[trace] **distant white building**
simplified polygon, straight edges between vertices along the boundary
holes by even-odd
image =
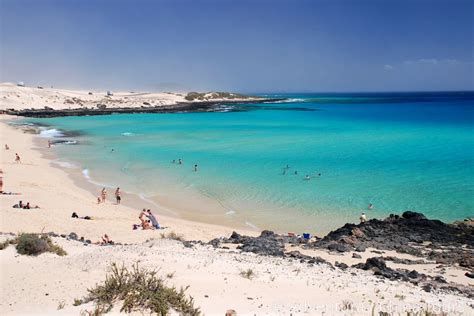
[[[25,83],[21,81],[17,83],[17,86],[24,87],[25,85]]]
[[[113,96],[113,93],[111,91],[107,91],[107,96]]]

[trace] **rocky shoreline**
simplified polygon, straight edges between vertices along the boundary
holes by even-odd
[[[5,110],[4,114],[27,117],[43,118],[52,117],[77,116],[102,115],[121,114],[144,113],[172,113],[195,112],[222,112],[224,110],[222,106],[246,104],[258,104],[271,102],[284,101],[284,98],[261,98],[263,99],[240,100],[210,101],[188,102],[181,102],[171,105],[153,106],[131,107],[108,108],[104,105],[98,104],[96,108],[55,109],[50,108],[38,109],[33,108],[20,110],[10,109]]]
[[[358,269],[372,272],[376,276],[393,281],[407,282],[420,287],[427,292],[435,292],[452,293],[474,299],[474,288],[456,283],[446,281],[442,274],[434,275],[427,275],[416,270],[416,265],[431,264],[437,264],[441,272],[447,267],[458,267],[465,270],[465,277],[474,279],[474,224],[470,221],[447,224],[440,221],[427,219],[423,214],[412,212],[405,212],[401,216],[391,215],[383,220],[372,220],[358,225],[348,224],[330,233],[323,238],[316,238],[306,239],[299,236],[287,236],[278,234],[264,229],[258,237],[246,236],[234,232],[228,237],[216,238],[208,242],[197,240],[188,241],[180,238],[175,239],[182,243],[184,247],[192,248],[197,245],[204,246],[211,246],[216,249],[230,249],[231,244],[240,252],[248,252],[263,256],[277,257],[310,265],[326,265],[332,269]],[[319,256],[312,256],[304,254],[297,250],[288,250],[288,247],[301,247],[301,249],[317,249],[335,253],[353,252],[353,258],[362,258],[358,253],[363,252],[370,248],[372,253],[383,254],[385,250],[394,250],[399,253],[408,254],[421,258],[417,260],[406,259],[393,256],[376,256],[367,258],[364,262],[351,265],[337,261],[333,264]],[[92,244],[91,240],[86,239],[73,232],[66,234],[60,234],[49,232],[50,237],[63,238],[79,242],[86,246]],[[392,268],[386,265],[388,261],[406,266],[402,268]],[[130,244],[116,243],[108,246],[134,246]],[[2,235],[15,235],[3,233]]]
[[[283,257],[309,264],[324,264],[344,270],[353,268],[371,271],[377,276],[391,280],[398,280],[411,283],[421,287],[428,292],[438,290],[460,294],[470,298],[474,298],[474,288],[453,283],[448,283],[442,275],[430,276],[420,273],[414,269],[394,269],[387,266],[386,262],[390,261],[412,267],[418,264],[435,263],[440,268],[452,266],[458,267],[466,271],[464,275],[468,278],[474,278],[474,223],[470,220],[449,224],[436,220],[427,219],[423,214],[407,211],[400,216],[391,214],[388,218],[381,220],[374,219],[357,225],[353,224],[347,224],[322,238],[305,239],[301,237],[291,237],[276,234],[270,231],[263,231],[259,237],[244,236],[235,232],[228,238],[217,238],[207,243],[216,248],[227,248],[227,244],[237,245],[237,249],[261,255]],[[353,258],[362,258],[357,252],[364,252],[369,248],[378,249],[371,252],[383,254],[383,250],[393,250],[399,253],[420,257],[419,260],[402,259],[397,257],[387,256],[370,257],[364,263],[360,263],[350,266],[344,263],[337,262],[333,265],[321,257],[305,255],[296,250],[290,251],[285,251],[285,246],[295,247],[299,246],[303,249],[315,249],[338,253],[353,252]],[[184,242],[185,246],[192,247],[195,242]]]

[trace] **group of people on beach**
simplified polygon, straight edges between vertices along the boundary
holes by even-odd
[[[30,209],[36,209],[41,208],[37,205],[33,206],[29,204],[31,203],[30,202],[24,203],[20,199],[19,203],[16,204],[12,206],[13,208]]]
[[[105,187],[103,187],[98,198],[97,199],[97,204],[105,203],[106,201],[107,195],[107,191]],[[119,187],[117,187],[114,194],[115,196],[117,206],[118,205],[121,203],[122,195],[122,193]]]
[[[141,223],[140,225],[134,224],[133,227],[134,230],[138,229],[138,227],[140,227],[144,230],[153,229],[162,229],[156,218],[149,208],[148,210],[144,208],[143,208],[139,215],[139,219]]]

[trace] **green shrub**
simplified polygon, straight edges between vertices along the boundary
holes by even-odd
[[[36,234],[25,234],[20,235],[17,243],[16,248],[19,254],[28,255],[38,255],[45,252],[49,250],[49,246],[47,241],[43,238],[41,238]]]
[[[51,252],[61,256],[67,255],[66,251],[59,246],[58,245],[54,245],[49,237],[45,235],[33,234],[27,233],[23,233],[15,241],[17,250],[19,254],[35,256],[41,254],[45,252]]]
[[[138,264],[134,265],[130,270],[124,266],[118,267],[114,262],[111,266],[111,271],[106,277],[105,281],[94,288],[88,290],[89,294],[85,302],[95,301],[97,310],[105,314],[113,308],[113,304],[117,301],[123,301],[120,312],[130,313],[133,311],[143,311],[147,310],[160,315],[168,315],[171,310],[182,315],[200,315],[200,310],[194,306],[193,298],[185,295],[185,289],[181,288],[179,291],[175,288],[166,286],[163,279],[159,278],[156,271],[139,268]]]

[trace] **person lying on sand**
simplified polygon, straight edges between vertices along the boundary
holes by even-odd
[[[74,218],[89,220],[92,220],[92,217],[89,216],[79,217],[77,213],[75,212],[73,212],[71,217]]]
[[[32,208],[36,209],[41,208],[37,205],[33,206],[30,205],[30,202],[26,202],[28,203],[22,208],[25,209],[32,209]]]
[[[23,208],[24,206],[23,202],[20,200],[19,203],[16,204],[11,207],[15,208]]]

